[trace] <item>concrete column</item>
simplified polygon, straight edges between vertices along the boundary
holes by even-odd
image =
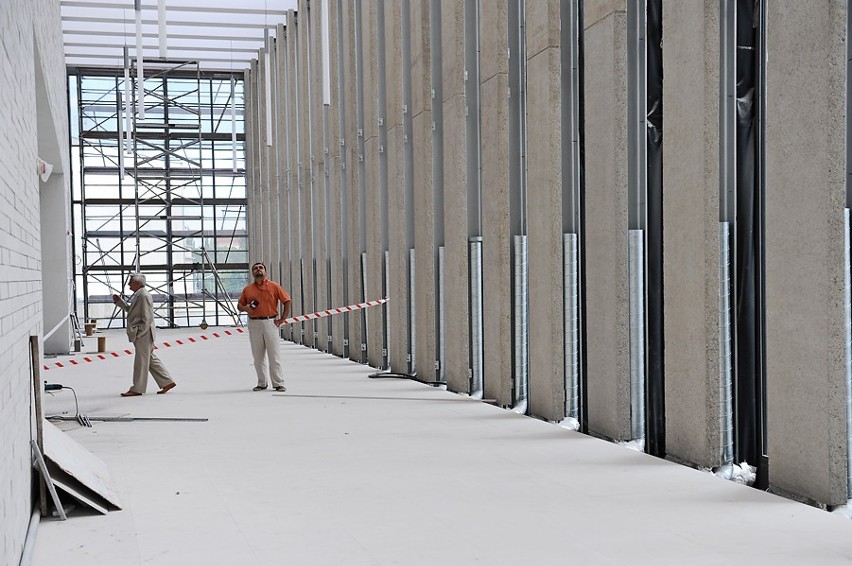
[[[343,36],[343,51],[346,59],[343,63],[346,99],[342,102],[345,106],[346,121],[345,125],[346,177],[346,206],[345,210],[347,231],[347,256],[346,275],[348,279],[348,304],[360,302],[362,288],[360,264],[360,244],[359,239],[360,221],[358,183],[359,155],[359,144],[357,118],[356,73],[356,59],[355,10],[353,4],[344,0],[341,11],[343,24],[345,28]],[[360,362],[362,358],[361,346],[362,342],[362,311],[355,311],[347,315],[349,343],[349,358]]]
[[[502,405],[510,405],[512,401],[513,352],[512,301],[513,293],[509,189],[508,58],[508,6],[505,0],[497,2],[481,2],[480,24],[481,135],[483,270],[483,305],[484,395]]]
[[[310,20],[310,49],[312,145],[312,171],[314,202],[314,213],[315,285],[315,305],[313,310],[325,310],[331,306],[328,301],[328,264],[326,222],[326,202],[327,178],[325,174],[326,158],[324,140],[325,123],[324,116],[323,88],[322,39],[322,2],[312,2],[308,13]],[[324,351],[328,350],[328,325],[330,321],[325,319],[314,322],[314,329],[317,335],[314,347]]]
[[[720,203],[719,117],[720,111],[720,0],[689,2],[664,0],[662,21],[665,44],[663,93],[665,134],[665,156],[663,163],[664,272],[666,437],[666,450],[669,455],[698,466],[711,467],[721,465],[722,446],[720,412],[719,309],[720,269],[719,207]]]
[[[416,364],[415,370],[419,379],[432,382],[435,378],[434,362],[438,359],[436,345],[436,268],[437,254],[435,239],[432,175],[432,129],[430,14],[429,0],[411,0],[410,6],[412,101],[412,134],[409,141],[413,146],[415,157],[413,168],[415,222],[414,229],[415,254]]]
[[[384,250],[382,239],[382,213],[380,162],[384,157],[378,152],[380,144],[378,122],[379,117],[383,116],[384,110],[379,108],[379,91],[377,7],[376,2],[365,2],[362,6],[361,18],[362,30],[364,119],[365,169],[365,202],[367,269],[366,286],[366,300],[382,299]],[[384,334],[383,329],[382,307],[373,307],[365,312],[367,322],[368,364],[374,367],[383,367]]]
[[[252,141],[251,146],[252,204],[249,216],[252,245],[250,251],[249,263],[260,260],[263,253],[262,245],[263,241],[262,230],[262,185],[261,172],[262,156],[261,149],[262,139],[260,127],[261,117],[259,106],[258,85],[258,72],[259,66],[257,61],[251,61],[251,82],[249,86],[251,103],[251,125],[245,129],[251,132]]]
[[[846,503],[846,407],[844,317],[844,223],[846,156],[846,1],[802,2],[780,0],[767,4],[765,159],[765,270],[767,413],[769,480],[773,486],[827,504]]]
[[[282,24],[278,24],[276,32],[276,60],[278,93],[277,100],[278,127],[275,142],[276,146],[279,187],[278,203],[279,217],[278,243],[280,256],[279,270],[273,278],[283,286],[286,291],[291,292],[290,259],[290,198],[292,182],[289,158],[289,136],[290,132],[289,115],[290,96],[287,59],[289,47],[288,28]],[[288,340],[292,339],[293,325],[281,325],[282,337]]]
[[[269,147],[267,143],[267,117],[268,107],[267,103],[266,62],[265,51],[262,47],[258,50],[257,85],[257,110],[256,114],[258,119],[258,161],[259,173],[258,182],[258,234],[260,241],[259,254],[256,260],[265,262],[269,267],[269,197],[270,193],[269,170]]]
[[[627,126],[627,25],[626,1],[590,0],[584,3],[585,77],[585,177],[586,275],[587,405],[589,432],[617,440],[630,439],[629,324],[628,247]]]
[[[443,95],[444,213],[445,244],[444,303],[445,376],[449,390],[470,393],[470,334],[468,226],[467,177],[468,159],[467,155],[464,87],[465,77],[465,51],[464,47],[465,15],[465,0],[452,0],[443,3],[441,10]]]
[[[331,265],[331,292],[330,303],[333,308],[346,305],[343,292],[343,282],[347,273],[343,270],[341,192],[342,184],[341,158],[340,109],[341,102],[339,72],[341,72],[340,65],[338,31],[338,0],[329,0],[328,6],[330,69],[330,84],[331,102],[327,112],[329,140],[328,170],[330,239],[329,250]],[[332,353],[338,356],[343,356],[344,316],[339,314],[331,317],[332,345]]]
[[[531,414],[555,421],[564,419],[565,393],[564,324],[563,306],[564,296],[562,217],[563,181],[563,165],[561,33],[563,23],[560,19],[560,0],[526,3],[527,79],[527,155],[528,165],[527,202],[531,217],[528,223],[529,299],[529,409]],[[570,133],[567,138],[570,145]]]
[[[303,298],[302,311],[294,314],[307,314],[316,310],[315,291],[315,260],[314,223],[315,219],[314,200],[314,184],[313,165],[314,161],[315,117],[312,106],[312,98],[315,94],[311,88],[312,70],[310,55],[310,15],[308,7],[308,0],[300,0],[297,17],[299,90],[301,118],[304,127],[300,129],[300,166],[301,176],[300,189],[301,195],[302,243],[302,292]],[[307,321],[303,323],[304,330],[303,343],[311,347],[315,346],[314,333],[315,321]]]
[[[253,129],[253,90],[251,85],[253,61],[249,68],[244,71],[244,81],[243,85],[244,107],[245,156],[246,194],[247,201],[246,210],[247,244],[249,251],[249,262],[256,250],[254,241],[255,231],[253,224],[253,217],[255,205],[253,170],[253,162],[254,158],[253,143],[255,133]]]
[[[271,115],[271,137],[272,145],[267,148],[269,162],[268,170],[269,178],[268,219],[269,225],[269,240],[267,262],[270,277],[277,281],[281,257],[280,248],[280,240],[281,218],[280,213],[281,189],[283,178],[280,174],[279,161],[279,151],[277,143],[279,128],[284,125],[279,119],[282,107],[282,101],[279,88],[278,65],[278,50],[282,50],[280,36],[270,40],[269,74],[271,98],[269,108]]]
[[[287,289],[292,299],[291,310],[292,314],[303,314],[301,262],[304,256],[302,230],[302,198],[303,172],[301,168],[301,133],[304,128],[302,105],[303,101],[300,90],[301,78],[299,74],[299,65],[303,64],[298,56],[299,42],[299,23],[295,12],[291,10],[287,12],[287,40],[288,44],[287,61],[288,69],[289,157],[291,186],[289,195],[290,285]],[[304,343],[301,324],[293,324],[292,329],[292,340],[297,343]]]
[[[387,119],[388,142],[386,149],[388,165],[389,259],[390,281],[388,306],[391,332],[389,338],[390,370],[404,373],[408,371],[409,333],[408,303],[409,297],[409,282],[405,187],[404,166],[405,147],[403,121],[403,110],[402,69],[405,64],[402,57],[402,17],[400,1],[385,1],[385,13],[387,108]]]

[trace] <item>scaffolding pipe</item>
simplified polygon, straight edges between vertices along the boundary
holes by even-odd
[[[445,247],[440,245],[437,250],[438,254],[438,271],[437,275],[438,291],[438,307],[437,311],[438,317],[438,321],[437,325],[438,331],[438,359],[436,365],[436,381],[441,382],[445,381],[445,372],[444,368],[446,359],[445,336]]]
[[[846,399],[847,421],[847,499],[852,493],[852,259],[850,259],[850,208],[844,208],[844,235],[845,245],[844,249],[845,267],[844,273],[845,279],[844,308],[845,319],[846,359]]]
[[[564,302],[563,306],[564,318],[565,392],[565,416],[574,419],[579,419],[579,312],[578,289],[578,239],[577,234],[563,234],[564,278]]]
[[[471,363],[471,373],[470,396],[477,399],[483,399],[483,312],[482,289],[482,236],[470,237],[469,243],[470,279],[470,287]]]
[[[720,226],[720,337],[719,351],[720,373],[720,422],[722,437],[722,447],[721,460],[723,468],[733,465],[734,454],[732,380],[733,376],[732,366],[731,297],[730,265],[731,261],[729,240],[730,228],[730,223],[721,221]],[[724,476],[726,470],[722,470]]]
[[[645,440],[645,386],[644,315],[644,243],[642,230],[629,230],[629,311],[630,315],[629,328],[629,346],[631,409],[631,440],[636,441]]]
[[[528,405],[528,290],[527,235],[514,235],[513,239],[514,249],[514,369],[515,391],[513,411],[520,414],[526,414]]]
[[[409,317],[409,374],[416,374],[416,319],[415,285],[415,248],[409,249],[409,295],[408,299],[410,316]]]

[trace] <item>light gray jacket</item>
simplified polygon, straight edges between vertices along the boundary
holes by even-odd
[[[127,326],[126,330],[128,338],[131,343],[135,342],[138,338],[150,333],[153,341],[154,327],[154,316],[152,299],[146,288],[142,287],[135,295],[129,304],[121,298],[116,304],[127,313]]]

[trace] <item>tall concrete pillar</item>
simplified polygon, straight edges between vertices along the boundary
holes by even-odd
[[[327,129],[329,137],[328,172],[328,192],[330,232],[329,252],[331,267],[331,290],[330,303],[333,308],[346,305],[342,286],[347,273],[343,270],[342,225],[341,191],[342,187],[341,152],[340,116],[341,98],[340,87],[341,59],[339,51],[339,13],[338,0],[329,0],[328,5],[329,47],[330,69],[330,93],[331,101],[327,112],[328,120]],[[344,316],[339,314],[331,317],[332,342],[331,347],[332,354],[343,356],[344,352]]]
[[[278,234],[279,264],[272,278],[281,284],[289,293],[291,289],[290,284],[290,220],[291,169],[289,159],[289,135],[290,131],[289,116],[290,97],[287,59],[289,47],[288,28],[283,24],[278,24],[276,31],[276,55],[277,113],[277,133],[275,139],[279,190],[277,204],[279,221]],[[292,339],[293,325],[281,325],[282,336],[288,340]]]
[[[563,178],[570,181],[570,171],[563,172],[563,140],[566,136],[570,145],[570,134],[562,133],[562,62],[561,29],[570,22],[561,22],[560,0],[548,0],[526,4],[527,78],[527,140],[528,179],[527,202],[533,218],[528,224],[529,320],[529,409],[531,414],[557,421],[564,418],[565,392],[563,240],[562,218]]]
[[[585,78],[584,82],[585,116],[585,158],[586,294],[587,408],[589,432],[617,440],[627,440],[631,437],[630,403],[628,249],[627,123],[627,9],[625,0],[589,0],[584,3]]]
[[[378,61],[378,15],[376,2],[367,2],[362,5],[361,13],[363,66],[364,134],[365,195],[366,268],[366,300],[382,299],[383,291],[383,276],[384,248],[382,240],[382,199],[380,165],[383,158],[379,151],[380,142],[378,120],[383,117],[384,109],[379,109],[380,91]],[[368,364],[379,369],[383,364],[384,334],[382,312],[382,307],[372,307],[365,312],[367,324]]]
[[[495,399],[499,405],[510,405],[512,401],[513,351],[512,303],[513,295],[509,184],[509,134],[508,19],[508,5],[506,0],[480,3],[480,28],[481,134],[482,201],[483,307],[484,396]]]
[[[243,80],[244,115],[244,127],[245,137],[244,148],[245,154],[246,198],[247,202],[246,207],[247,245],[250,252],[249,262],[255,250],[253,217],[255,205],[253,173],[253,161],[254,157],[253,144],[253,139],[255,132],[253,128],[253,105],[252,100],[253,92],[251,84],[253,61],[249,68],[244,71]]]
[[[316,310],[315,291],[315,238],[314,224],[315,220],[314,199],[315,190],[314,181],[314,140],[316,133],[314,122],[315,118],[312,106],[312,66],[310,56],[310,13],[308,7],[308,0],[300,0],[296,23],[297,27],[299,90],[301,118],[302,127],[299,132],[300,142],[300,170],[301,174],[300,189],[301,196],[302,280],[301,290],[303,299],[302,310],[296,314],[307,314]],[[313,347],[315,343],[315,321],[307,321],[302,324],[304,331],[303,344]]]
[[[325,310],[331,307],[328,298],[328,238],[326,221],[327,217],[327,190],[326,161],[324,96],[323,89],[322,32],[322,2],[311,2],[309,10],[310,35],[311,111],[312,133],[312,173],[314,205],[313,214],[315,262],[315,302],[313,311]],[[314,330],[317,336],[313,346],[323,351],[328,351],[329,319],[318,319],[314,324]]]
[[[347,297],[349,304],[360,302],[362,294],[361,270],[359,182],[359,143],[357,114],[356,77],[356,58],[355,7],[351,2],[343,1],[342,6],[342,22],[345,27],[343,37],[343,50],[345,61],[340,62],[343,66],[346,98],[340,102],[345,106],[345,126],[344,146],[346,153],[346,195],[345,202],[347,253],[346,261],[347,285]],[[346,315],[348,321],[349,358],[360,362],[362,358],[361,344],[366,337],[362,336],[362,311],[354,311]]]
[[[429,0],[411,0],[410,6],[412,101],[412,134],[409,141],[413,146],[415,157],[413,169],[415,224],[414,229],[415,253],[416,365],[415,369],[419,379],[432,382],[436,376],[434,366],[438,358],[436,339],[437,333],[436,269],[437,253],[435,238],[435,213],[433,199],[432,153],[432,127],[430,9]]]
[[[300,89],[302,81],[299,71],[300,60],[299,55],[299,23],[295,12],[291,9],[287,14],[287,36],[288,44],[287,63],[288,67],[289,154],[291,185],[289,199],[290,206],[289,233],[291,241],[290,248],[290,285],[288,291],[292,298],[291,309],[293,314],[300,314],[304,312],[302,288],[302,262],[304,257],[302,209],[303,190],[303,173],[301,165],[301,138],[304,127],[304,113],[302,109],[303,101]],[[303,324],[292,324],[292,340],[297,343],[304,343]]]
[[[258,95],[257,115],[258,119],[259,188],[258,227],[260,242],[258,260],[265,262],[268,268],[270,264],[270,234],[269,211],[271,186],[270,181],[270,148],[268,144],[268,115],[269,109],[267,83],[267,60],[265,49],[261,48],[258,52],[257,91]]]
[[[279,129],[283,125],[279,119],[281,114],[283,104],[280,94],[278,76],[278,52],[283,49],[280,36],[270,40],[269,68],[270,96],[269,112],[270,112],[271,143],[267,152],[269,163],[268,169],[269,175],[269,188],[268,207],[269,237],[268,254],[266,259],[270,277],[279,282],[278,276],[281,258],[280,247],[280,236],[281,218],[280,214],[281,186],[283,179],[280,174],[279,161],[279,150],[277,144]]]
[[[389,338],[390,370],[397,372],[408,373],[409,331],[408,303],[409,299],[409,254],[406,218],[405,167],[404,163],[405,145],[403,121],[403,84],[402,67],[407,63],[403,61],[402,14],[400,1],[387,1],[383,4],[385,9],[387,125],[388,198],[389,266],[390,275],[388,292],[390,299],[388,304],[390,333]]]
[[[258,73],[259,65],[257,61],[251,61],[250,85],[247,85],[250,92],[251,108],[251,123],[246,129],[251,131],[251,156],[252,196],[249,214],[251,242],[249,263],[252,263],[261,259],[263,253],[262,216],[262,180],[261,175],[263,159],[262,151],[262,139],[260,128],[261,118],[258,89],[259,91]]]
[[[445,250],[444,265],[444,308],[445,374],[448,390],[466,393],[470,391],[470,305],[468,233],[467,170],[468,166],[465,109],[465,0],[451,0],[443,3],[441,8],[443,101],[444,209]]]
[[[766,379],[769,480],[772,486],[827,504],[846,503],[847,474],[844,294],[844,209],[846,198],[846,41],[847,1],[802,2],[780,0],[766,4],[765,223]]]
[[[720,159],[719,155],[720,85],[720,0],[682,2],[678,0],[664,0],[662,21],[665,40],[663,105],[666,143],[663,164],[664,271],[666,438],[667,454],[703,468],[721,465],[720,374],[719,348],[720,330],[720,235]]]

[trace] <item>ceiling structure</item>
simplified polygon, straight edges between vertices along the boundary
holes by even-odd
[[[264,45],[265,29],[274,37],[277,23],[286,23],[286,11],[296,9],[296,0],[165,0],[166,59],[197,61],[202,71],[241,71],[247,68]],[[124,67],[124,46],[128,45],[130,57],[136,57],[136,16],[134,0],[60,0],[66,65],[76,67]],[[159,0],[141,0],[143,53],[146,59],[161,57]]]

